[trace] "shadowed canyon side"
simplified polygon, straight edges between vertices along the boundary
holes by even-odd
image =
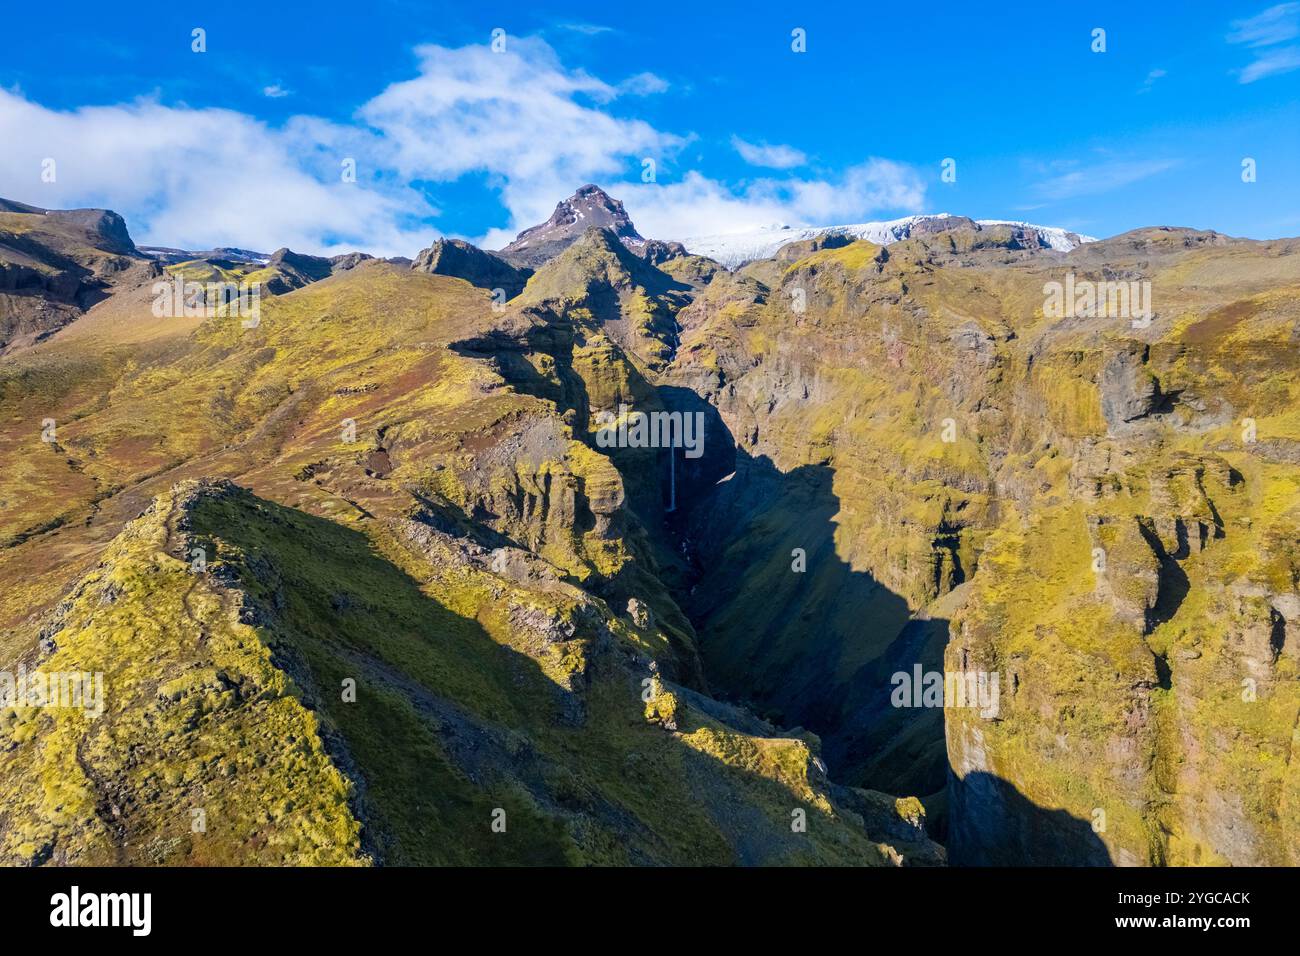
[[[0,244],[7,354],[0,359],[0,444],[11,467],[0,478],[0,655],[11,672],[103,673],[103,713],[19,705],[0,711],[0,855],[6,863],[1152,865],[1297,863],[1300,772],[1291,762],[1300,703],[1300,240],[1256,242],[1186,229],[1150,228],[1099,241],[1031,224],[922,216],[864,235],[821,229],[754,260],[718,263],[682,243],[642,238],[620,202],[588,184],[498,253],[443,239],[408,260],[137,248],[111,212],[49,214],[4,203],[0,223],[25,245]],[[152,288],[170,283],[257,283],[266,293],[256,323],[219,312],[158,316]],[[1068,281],[1150,282],[1151,317],[1054,313],[1045,290]],[[973,689],[967,701],[944,700],[945,674]]]

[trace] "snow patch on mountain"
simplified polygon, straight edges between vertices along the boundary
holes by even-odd
[[[893,220],[823,227],[794,227],[780,224],[744,232],[700,236],[683,239],[682,243],[690,253],[710,257],[729,269],[749,261],[772,257],[780,247],[788,243],[810,239],[830,232],[885,245],[909,238],[917,224],[953,218],[947,212],[935,215],[914,215]],[[1061,228],[1007,220],[977,220],[979,225],[1012,225],[1034,230],[1045,245],[1056,251],[1069,251],[1084,243],[1096,241],[1094,237],[1078,234]]]

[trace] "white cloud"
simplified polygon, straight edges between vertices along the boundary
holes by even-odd
[[[692,171],[680,181],[661,184],[635,184],[619,188],[629,214],[643,235],[666,239],[746,231],[772,225],[826,225],[865,220],[882,211],[921,212],[926,190],[920,176],[912,168],[879,158],[850,168],[834,181],[760,178],[737,191]]]
[[[199,248],[223,245],[269,250],[285,245],[303,252],[330,253],[356,248],[381,255],[411,255],[440,233],[428,223],[441,214],[411,182],[420,181],[436,197],[438,184],[481,176],[509,214],[509,224],[478,240],[488,248],[499,248],[523,228],[548,218],[556,203],[584,182],[598,182],[624,201],[643,235],[667,238],[728,231],[781,221],[799,225],[920,209],[925,186],[912,168],[875,158],[829,178],[766,177],[731,185],[674,167],[682,150],[694,137],[656,128],[615,108],[621,95],[654,91],[664,81],[645,73],[617,85],[563,65],[552,48],[539,39],[510,37],[505,52],[495,53],[487,45],[452,48],[428,45],[417,48],[418,70],[414,77],[390,85],[360,107],[351,123],[296,115],[279,127],[227,110],[167,106],[152,100],[64,111],[50,110],[12,91],[0,93],[0,196],[50,207],[103,206],[121,211],[141,243]],[[38,174],[45,156],[58,159],[58,182],[44,185]],[[643,159],[656,160],[660,183],[640,183]],[[356,160],[357,183],[340,182],[340,162],[349,157]],[[442,230],[463,234],[466,226],[449,212]]]
[[[806,161],[806,155],[796,148],[785,145],[753,144],[733,135],[731,139],[731,144],[746,162],[752,165],[780,169],[787,169],[803,165]]]
[[[1227,37],[1229,44],[1243,44],[1256,51],[1254,60],[1238,72],[1239,83],[1248,84],[1267,77],[1300,69],[1300,45],[1280,47],[1276,45],[1300,37],[1300,2],[1289,2],[1270,7],[1254,17],[1233,21],[1233,30]]]
[[[380,134],[392,168],[404,180],[452,181],[468,173],[487,173],[499,186],[502,201],[511,214],[510,227],[490,233],[484,240],[491,248],[508,242],[519,230],[548,218],[556,202],[587,181],[611,182],[641,172],[644,157],[661,165],[687,143],[687,138],[660,131],[641,120],[620,118],[600,107],[618,97],[619,90],[582,71],[565,70],[552,49],[540,40],[512,38],[505,52],[495,53],[483,45],[452,49],[436,46],[419,46],[420,75],[392,85],[362,107],[358,117]]]
[[[1102,194],[1164,172],[1178,165],[1178,159],[1152,159],[1148,160],[1113,160],[1082,167],[1070,164],[1065,172],[1061,172],[1035,184],[1032,188],[1036,195],[1053,200],[1061,200],[1081,196]]]
[[[264,87],[262,91],[264,96],[271,98],[281,98],[291,95],[291,91],[285,89],[278,83]]]
[[[8,144],[0,154],[0,195],[50,208],[99,205],[123,212],[137,242],[203,248],[224,245],[270,250],[285,245],[306,252],[337,252],[359,247],[382,254],[407,253],[427,237],[428,228],[416,228],[411,219],[435,213],[417,192],[405,188],[381,190],[341,182],[338,157],[324,158],[314,148],[315,130],[297,121],[277,130],[245,115],[227,110],[168,107],[149,100],[108,107],[85,107],[68,112],[48,109],[11,92],[0,90],[0,140]],[[44,184],[40,177],[42,159],[56,161],[56,182]]]

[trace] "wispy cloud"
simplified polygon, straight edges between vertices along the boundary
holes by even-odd
[[[1082,196],[1103,194],[1162,173],[1178,165],[1178,159],[1148,159],[1144,160],[1111,160],[1083,167],[1073,162],[1053,165],[1054,174],[1034,184],[1031,189],[1036,196],[1051,200],[1062,200]]]
[[[1241,71],[1239,78],[1240,83],[1245,84],[1274,75],[1288,72],[1300,68],[1300,46],[1278,48],[1263,54]]]
[[[617,32],[614,28],[603,25],[577,22],[558,24],[558,28],[588,36],[598,35],[608,33]]]
[[[263,95],[269,98],[282,98],[291,95],[291,91],[284,88],[278,83],[264,87],[262,91]]]
[[[1271,46],[1300,36],[1300,2],[1289,2],[1276,5],[1253,17],[1232,21],[1233,31],[1226,37],[1231,44],[1246,44],[1251,47]]]
[[[731,138],[731,145],[748,164],[777,169],[787,169],[803,165],[806,161],[806,156],[802,151],[787,145],[771,145],[763,143],[754,144],[734,135]]]
[[[651,72],[643,72],[634,75],[618,84],[618,93],[640,96],[650,95],[664,92],[669,89],[669,82]]]
[[[1140,93],[1149,93],[1157,81],[1161,79],[1167,75],[1167,71],[1163,69],[1158,68],[1150,70],[1146,77],[1142,86],[1138,91]]]
[[[1300,69],[1300,45],[1278,46],[1300,36],[1300,2],[1288,2],[1271,7],[1253,17],[1233,21],[1232,30],[1227,36],[1228,43],[1244,45],[1255,51],[1255,59],[1238,72],[1239,83],[1248,84],[1267,77]]]

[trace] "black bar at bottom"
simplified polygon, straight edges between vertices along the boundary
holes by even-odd
[[[600,925],[625,926],[629,945],[660,945],[654,938],[716,936],[734,945],[748,938],[762,944],[776,927],[819,933],[847,931],[864,939],[892,930],[920,933],[926,940],[991,941],[1041,929],[1058,939],[1184,936],[1193,932],[1223,943],[1260,929],[1282,930],[1294,908],[1295,870],[1279,869],[1084,870],[1080,869],[670,870],[388,869],[364,870],[280,869],[68,869],[0,870],[0,884],[11,928],[20,933],[123,941],[126,945],[176,942],[230,944],[373,942],[395,932],[450,945],[467,931],[480,940],[577,941]],[[115,926],[85,926],[85,922],[117,922]]]

